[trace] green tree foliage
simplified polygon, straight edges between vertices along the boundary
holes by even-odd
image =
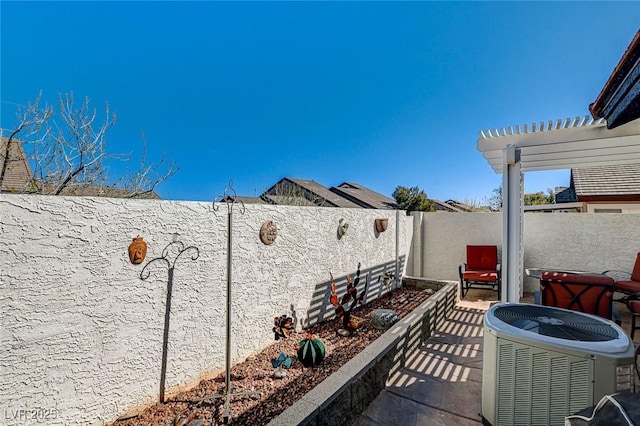
[[[428,198],[425,192],[416,186],[410,188],[398,185],[392,195],[398,205],[399,209],[406,210],[408,213],[412,211],[435,211],[434,205]]]
[[[534,205],[551,204],[555,203],[555,193],[552,188],[548,188],[546,194],[541,191],[534,193],[524,194],[524,205]],[[497,211],[501,210],[502,206],[502,186],[499,186],[492,191],[492,195],[489,199],[489,203],[492,210]]]
[[[535,193],[525,194],[524,197],[524,205],[532,205],[553,204],[555,201],[555,193],[551,188],[547,189],[547,194],[541,191]]]

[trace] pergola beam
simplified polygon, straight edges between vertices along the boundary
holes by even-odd
[[[603,119],[593,121],[587,116],[532,123],[530,129],[527,124],[520,126],[481,131],[477,145],[478,149],[497,173],[503,173],[503,233],[502,262],[503,286],[502,301],[518,302],[523,290],[522,264],[523,178],[524,172],[585,167],[632,164],[640,163],[640,119],[636,120],[614,129],[607,129]]]

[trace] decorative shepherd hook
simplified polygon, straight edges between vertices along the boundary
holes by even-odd
[[[177,234],[174,235],[173,241],[166,246],[162,252],[162,256],[152,259],[145,265],[140,274],[140,279],[144,281],[150,276],[150,272],[148,268],[151,264],[157,261],[164,261],[168,269],[168,276],[164,328],[162,358],[160,385],[160,402],[163,403],[164,399],[166,373],[166,369],[168,346],[168,341],[170,318],[171,302],[173,282],[174,270],[175,264],[178,258],[186,251],[192,251],[191,260],[196,260],[199,256],[199,249],[194,246],[185,247],[181,241],[176,241]],[[169,258],[169,254],[176,254],[172,262]]]
[[[256,391],[249,392],[231,393],[231,386],[230,374],[231,364],[231,304],[232,262],[232,221],[234,205],[237,203],[241,206],[240,214],[244,214],[246,210],[243,201],[237,200],[237,196],[230,179],[229,185],[224,191],[223,195],[214,197],[213,208],[214,212],[218,211],[220,206],[215,203],[225,203],[227,206],[227,225],[228,229],[227,240],[227,293],[226,316],[226,351],[225,360],[226,368],[225,391],[224,395],[214,395],[213,398],[221,397],[225,398],[223,417],[224,424],[228,423],[230,408],[230,397],[237,395],[245,395],[260,394]]]

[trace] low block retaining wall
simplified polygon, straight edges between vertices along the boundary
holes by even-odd
[[[423,344],[444,321],[451,312],[458,298],[458,283],[450,281],[430,282],[426,286],[435,285],[440,289],[417,308],[393,326],[364,350],[268,424],[272,426],[301,425],[347,425],[353,423],[384,388],[388,378],[403,367],[408,356]],[[419,282],[415,285],[422,287],[424,283]]]

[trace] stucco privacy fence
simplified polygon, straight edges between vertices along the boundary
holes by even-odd
[[[523,268],[556,268],[562,270],[580,270],[594,272],[609,270],[631,271],[640,248],[640,214],[598,213],[525,213],[523,221]],[[502,250],[502,213],[433,213],[411,212],[414,219],[410,253],[405,274],[437,280],[458,280],[458,265],[465,260],[466,244],[496,245]],[[535,279],[524,276],[524,291],[536,291],[540,282]]]
[[[0,337],[0,405],[7,414],[1,421],[11,424],[25,424],[24,419],[11,419],[11,414],[26,409],[50,410],[56,417],[47,419],[50,424],[98,424],[112,420],[134,407],[157,401],[163,338],[167,269],[152,269],[148,279],[140,280],[140,272],[146,262],[158,256],[174,238],[199,249],[198,259],[178,259],[174,270],[166,379],[167,395],[221,372],[225,364],[225,333],[227,216],[225,207],[215,213],[211,203],[74,197],[55,197],[0,194],[0,309],[2,313]],[[354,274],[359,261],[362,265],[362,277],[375,284],[380,273],[395,272],[396,258],[402,267],[408,254],[413,220],[402,212],[383,210],[247,205],[244,215],[234,210],[233,236],[232,363],[236,363],[274,343],[271,331],[274,316],[289,313],[306,325],[333,317],[333,307],[328,303],[330,270],[342,286],[345,274]],[[138,266],[130,263],[127,247],[138,234],[148,243],[147,260]],[[259,237],[261,225],[271,219],[279,229],[274,243],[266,246]],[[375,230],[375,218],[389,218],[387,231],[380,233]],[[341,218],[350,225],[340,240],[336,232]],[[377,297],[385,290],[371,284],[367,298]]]

